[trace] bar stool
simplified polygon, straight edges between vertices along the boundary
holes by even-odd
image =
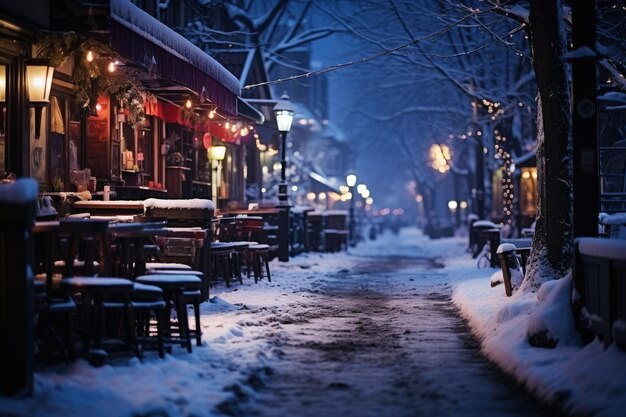
[[[166,314],[171,314],[171,309],[174,308],[178,323],[172,326],[171,318],[165,324],[171,340],[177,340],[172,337],[172,328],[178,329],[178,340],[183,348],[185,345],[191,354],[192,349],[187,310],[186,306],[189,299],[185,294],[187,292],[199,291],[202,284],[202,280],[196,276],[188,275],[178,275],[156,274],[154,275],[144,275],[137,277],[135,281],[142,284],[153,285],[162,289],[164,298],[166,305]],[[201,345],[200,334],[201,330],[198,326],[195,330],[198,345]],[[199,308],[199,306],[194,305],[194,308]]]
[[[72,277],[61,280],[60,287],[73,295],[80,294],[82,299],[79,305],[81,309],[82,335],[82,356],[97,365],[101,363],[101,358],[107,357],[107,352],[103,348],[103,342],[106,314],[105,316],[106,302],[113,300],[117,302],[116,309],[120,303],[125,313],[126,330],[125,334],[127,346],[139,357],[139,353],[134,326],[134,317],[131,300],[131,294],[134,288],[132,281],[126,279],[113,277]],[[93,343],[93,349],[89,349]]]
[[[163,290],[159,287],[135,282],[133,286],[133,291],[131,300],[131,304],[136,313],[136,321],[138,342],[143,342],[142,349],[151,339],[151,318],[154,317],[157,346],[159,357],[164,358],[164,339],[163,335],[164,329],[164,313],[166,305],[163,296]]]
[[[247,217],[237,217],[237,237],[248,242],[248,247],[246,248],[247,272],[249,278],[251,269],[254,275],[255,283],[262,278],[262,268],[264,264],[268,281],[272,281],[269,266],[269,259],[270,245],[262,242],[266,241],[264,226],[264,220],[260,217],[251,216]]]
[[[192,305],[194,309],[195,329],[188,331],[196,336],[197,346],[201,346],[201,334],[200,313],[201,291],[193,289],[191,290],[184,290],[182,295],[184,300],[185,305]],[[188,276],[197,277],[203,280],[204,276],[203,272],[189,269],[176,269],[172,270],[164,269],[148,269],[146,273],[148,275],[158,275],[181,276]]]
[[[254,277],[256,284],[260,278],[261,280],[263,275],[262,272],[263,268],[262,267],[264,264],[267,277],[269,282],[271,282],[271,277],[269,265],[269,252],[270,246],[266,244],[254,244],[248,246],[248,252],[251,260]],[[248,268],[248,277],[250,272]]]
[[[36,223],[33,229],[35,247],[34,256],[34,268],[37,275],[35,282],[35,309],[38,314],[37,329],[40,356],[45,362],[50,362],[56,359],[55,355],[59,352],[65,360],[71,360],[75,358],[74,341],[74,316],[77,309],[76,304],[70,296],[59,291],[58,284],[53,277],[55,256],[59,246],[58,236],[60,225],[58,221],[45,221]]]
[[[210,277],[217,277],[221,266],[222,275],[228,288],[230,286],[232,274],[231,268],[232,256],[238,246],[227,242],[211,242],[209,254],[211,272]]]

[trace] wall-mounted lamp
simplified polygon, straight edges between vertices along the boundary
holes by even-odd
[[[54,71],[54,67],[50,66],[48,60],[30,60],[26,65],[26,87],[28,106],[34,107],[35,113],[35,137],[39,138],[40,134],[41,118],[42,109],[49,101],[51,87]]]
[[[219,145],[217,146],[212,146],[210,149],[210,155],[212,160],[222,161],[225,158],[226,148],[227,147]]]
[[[6,66],[4,65],[0,65],[0,106],[2,106],[4,102],[5,104],[6,98]]]
[[[222,161],[225,157],[226,151],[226,146],[220,145],[212,146],[209,151],[209,156],[212,161],[217,161],[217,163],[214,167],[215,175],[215,183],[212,179],[212,184],[214,184],[215,198],[215,202],[217,206],[221,190],[221,181]]]

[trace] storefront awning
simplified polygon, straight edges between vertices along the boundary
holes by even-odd
[[[259,111],[255,107],[248,103],[246,99],[238,97],[238,107],[239,115],[245,117],[258,124],[262,125],[265,121],[265,116]]]
[[[327,192],[334,192],[341,195],[341,192],[337,186],[331,183],[331,181],[325,177],[315,172],[309,172],[309,176],[312,180],[312,189],[316,192],[324,191]]]
[[[110,40],[112,48],[122,56],[142,66],[150,73],[162,78],[190,89],[200,96],[209,100],[230,115],[237,115],[237,98],[240,93],[240,85],[238,79],[212,58],[185,38],[127,0],[111,0],[110,7],[111,24],[110,31]]]

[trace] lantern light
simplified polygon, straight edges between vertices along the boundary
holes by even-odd
[[[41,117],[42,108],[49,102],[49,99],[54,71],[54,67],[50,66],[47,60],[30,60],[26,65],[26,88],[28,105],[35,108],[35,137],[39,138],[40,133]]]
[[[0,65],[0,103],[4,103],[6,100],[6,66],[4,65]]]
[[[226,148],[225,146],[219,145],[218,146],[214,146],[210,148],[211,155],[211,159],[219,161],[223,160],[225,158]]]
[[[357,181],[357,177],[355,174],[351,173],[346,176],[346,183],[349,187],[353,187],[355,186]]]
[[[285,91],[282,96],[280,101],[275,105],[273,109],[276,119],[278,130],[282,133],[288,133],[291,128],[295,108],[293,104],[289,101],[289,97]]]

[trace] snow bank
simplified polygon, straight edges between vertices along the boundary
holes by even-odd
[[[205,199],[157,199],[151,198],[143,201],[144,207],[147,209],[151,208],[154,209],[204,209],[213,210],[215,206],[211,200]]]

